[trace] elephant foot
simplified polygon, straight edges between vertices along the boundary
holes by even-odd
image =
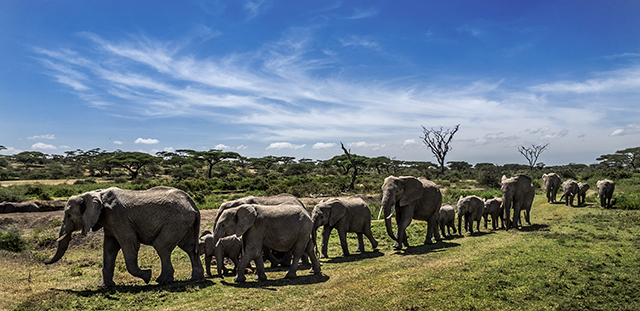
[[[363,248],[358,247],[355,251],[356,252],[360,253],[364,252]]]
[[[375,241],[370,244],[372,244],[372,248],[373,250],[377,249],[378,243],[379,242]]]
[[[295,271],[291,271],[287,273],[284,278],[287,279],[294,279],[298,276],[297,275]]]
[[[257,276],[256,274],[255,280],[258,281],[266,281],[267,279],[267,278],[266,274],[261,274],[263,275],[258,274]]]
[[[320,254],[319,258],[329,258],[327,254]]]
[[[239,275],[235,277],[234,278],[234,282],[239,283],[244,283],[246,281],[246,277],[243,275]]]
[[[99,282],[97,286],[103,288],[111,287],[115,286],[115,283],[111,280],[105,281],[103,278],[103,280]]]
[[[340,255],[343,257],[350,256],[351,255],[350,252],[344,252]]]
[[[433,244],[433,241],[430,239],[425,239],[424,244],[424,245],[428,245]]]
[[[160,275],[156,280],[157,283],[160,284],[167,284],[172,283],[174,279],[173,280],[173,275]]]
[[[203,273],[192,273],[188,278],[187,280],[192,281],[197,281],[204,280],[205,276]]]
[[[148,270],[141,270],[141,274],[140,278],[142,278],[147,285],[150,281],[152,273],[150,269],[146,269]]]
[[[311,273],[315,275],[321,274],[321,272],[319,268],[317,271],[313,268],[312,267],[309,271],[309,273]]]
[[[401,250],[402,249],[402,245],[401,245],[396,241],[395,243],[394,241],[393,248],[397,250]]]

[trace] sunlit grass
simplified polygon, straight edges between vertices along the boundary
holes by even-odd
[[[317,310],[473,310],[604,310],[615,309],[632,310],[640,308],[640,211],[605,210],[587,207],[575,208],[558,204],[550,205],[540,193],[536,198],[532,214],[532,226],[525,226],[522,230],[498,231],[483,230],[473,236],[452,236],[432,245],[423,246],[427,223],[415,220],[408,229],[410,248],[394,251],[382,220],[373,220],[374,235],[380,243],[378,252],[374,252],[365,238],[365,254],[354,254],[357,243],[355,234],[348,234],[349,247],[353,255],[343,258],[335,230],[330,241],[328,259],[321,259],[323,275],[315,276],[308,273],[309,266],[300,266],[297,280],[282,280],[287,271],[283,268],[267,269],[268,282],[256,282],[250,274],[245,284],[235,284],[230,276],[197,282],[184,282],[190,273],[189,261],[185,253],[178,249],[173,252],[176,283],[160,286],[153,281],[148,285],[127,273],[121,253],[118,257],[114,280],[118,286],[102,290],[95,285],[101,280],[102,252],[100,231],[85,243],[72,246],[60,262],[47,266],[40,261],[52,255],[54,250],[34,250],[18,254],[2,251],[0,257],[0,309],[45,310],[83,310],[92,309],[125,310],[201,310],[205,309],[274,310],[310,309]],[[153,279],[160,274],[160,262],[152,247],[142,246],[139,258],[140,267],[153,269]]]

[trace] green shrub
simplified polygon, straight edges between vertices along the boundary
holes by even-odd
[[[0,202],[22,202],[27,200],[23,187],[19,187],[13,186],[11,187],[0,187]]]
[[[21,252],[26,249],[27,243],[22,237],[22,231],[15,225],[9,225],[2,231],[0,231],[0,249],[2,249],[13,252]]]

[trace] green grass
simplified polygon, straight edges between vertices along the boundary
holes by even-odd
[[[379,252],[371,252],[370,244],[365,240],[366,253],[340,258],[341,251],[335,230],[331,238],[328,259],[321,259],[323,273],[319,276],[309,275],[307,266],[300,267],[297,280],[282,280],[287,270],[267,268],[268,282],[256,282],[249,276],[246,284],[235,284],[230,275],[224,279],[212,278],[197,282],[183,281],[190,273],[188,257],[180,250],[174,251],[173,260],[178,282],[160,287],[152,281],[149,285],[127,273],[121,253],[118,258],[115,277],[116,288],[100,289],[95,286],[101,278],[101,240],[98,233],[83,243],[71,246],[64,258],[58,263],[46,266],[39,261],[54,254],[52,249],[19,253],[0,251],[0,309],[39,310],[198,310],[206,309],[273,310],[309,309],[318,310],[532,310],[640,310],[640,210],[604,210],[597,208],[572,208],[559,204],[549,205],[542,195],[537,195],[532,212],[532,226],[525,226],[522,230],[498,231],[483,230],[473,236],[452,236],[432,245],[422,246],[426,230],[425,222],[414,221],[408,230],[411,247],[400,251],[393,250],[382,221],[373,221],[374,236],[380,241]],[[152,268],[154,278],[160,274],[160,261],[152,247],[142,246],[139,261],[142,268]],[[355,234],[349,234],[350,251],[354,253],[357,242]]]

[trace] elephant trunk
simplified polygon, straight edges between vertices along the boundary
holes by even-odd
[[[382,208],[384,212],[385,222],[385,226],[389,237],[395,241],[397,238],[394,233],[391,220],[392,208],[395,202],[395,198],[391,198],[389,194],[385,194],[383,195],[382,204]]]
[[[66,232],[62,230],[60,236],[58,240],[58,245],[57,250],[54,256],[43,263],[47,264],[51,264],[56,262],[62,258],[68,248],[72,236],[71,232]]]
[[[460,231],[460,235],[462,235],[463,230],[462,223],[463,213],[459,212],[458,215],[458,227]],[[466,225],[465,226],[466,228]]]

